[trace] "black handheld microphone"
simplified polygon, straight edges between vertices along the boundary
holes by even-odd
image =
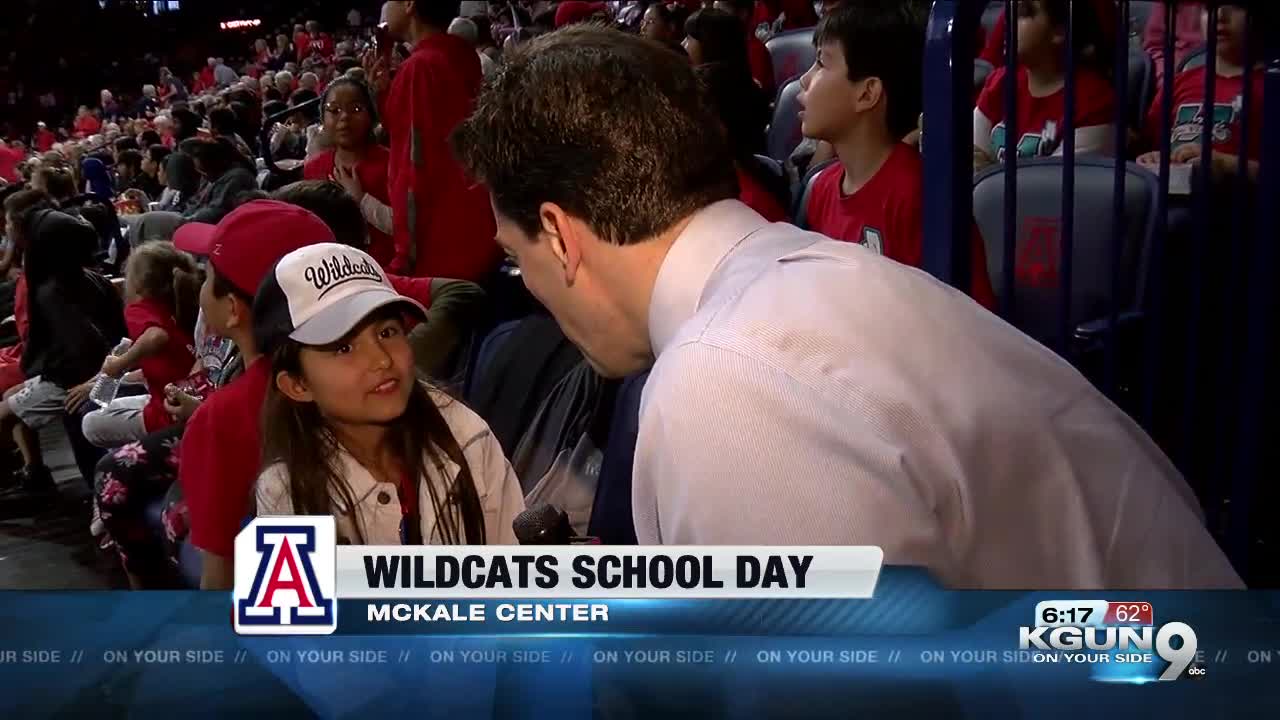
[[[575,536],[566,512],[549,504],[541,504],[521,512],[514,520],[512,526],[519,543],[523,545],[557,545],[600,544],[599,538]]]

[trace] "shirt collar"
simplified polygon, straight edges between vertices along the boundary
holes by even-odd
[[[652,348],[656,357],[671,343],[679,330],[698,310],[704,291],[711,277],[724,258],[749,236],[769,224],[763,217],[737,200],[724,200],[711,205],[698,212],[675,241],[660,267],[649,308],[649,329]]]

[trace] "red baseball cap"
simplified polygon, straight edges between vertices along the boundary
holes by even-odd
[[[216,225],[204,223],[188,223],[179,228],[173,238],[175,247],[186,252],[207,257],[217,274],[237,289],[251,296],[255,295],[262,281],[272,270],[280,259],[297,249],[319,243],[337,242],[330,228],[314,214],[298,206],[272,200],[256,200],[243,205],[226,216]]]

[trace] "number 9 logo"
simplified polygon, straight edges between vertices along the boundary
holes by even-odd
[[[1179,622],[1170,622],[1160,627],[1155,640],[1155,647],[1157,655],[1162,659],[1170,663],[1158,679],[1162,681],[1170,681],[1178,679],[1194,658],[1199,645],[1195,631],[1185,623]],[[1175,636],[1182,640],[1181,648],[1172,648],[1171,640]]]

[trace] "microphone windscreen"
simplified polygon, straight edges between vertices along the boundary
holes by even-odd
[[[570,544],[573,534],[567,514],[550,504],[541,504],[520,513],[514,520],[512,526],[519,543],[523,545],[547,545]]]

